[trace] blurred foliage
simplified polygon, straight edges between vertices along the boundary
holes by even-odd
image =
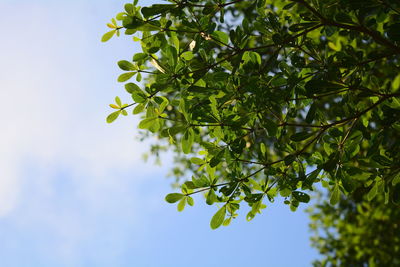
[[[179,211],[194,203],[192,194],[205,193],[205,203],[219,207],[210,224],[213,229],[230,224],[242,204],[246,203],[251,207],[246,219],[251,220],[270,202],[280,196],[293,212],[299,205],[310,201],[310,193],[318,183],[329,191],[329,203],[322,201],[313,214],[313,227],[337,231],[326,236],[316,236],[314,244],[325,256],[330,265],[361,266],[375,262],[379,266],[396,262],[399,240],[391,234],[385,232],[380,220],[396,233],[398,225],[397,206],[400,202],[400,64],[400,2],[390,0],[226,0],[171,0],[166,3],[141,8],[136,1],[128,5],[107,25],[111,30],[102,37],[103,42],[123,32],[141,44],[142,50],[129,59],[119,61],[118,66],[124,71],[118,78],[134,102],[125,104],[117,97],[110,107],[115,110],[106,119],[110,123],[122,115],[128,115],[128,109],[142,117],[138,127],[143,130],[143,139],[156,135],[158,142],[150,149],[153,155],[169,149],[174,152],[176,165],[173,170],[181,191],[167,195],[166,200],[171,203],[177,202]],[[382,239],[373,240],[374,233],[370,229],[379,229]],[[384,253],[373,248],[383,249],[382,243],[394,245]],[[144,86],[137,85],[142,79],[146,76]],[[357,241],[365,243],[357,247]]]
[[[314,262],[314,266],[400,266],[400,211],[399,206],[390,202],[385,204],[382,196],[377,196],[373,201],[369,201],[363,198],[365,189],[356,190],[350,197],[341,199],[337,207],[331,205],[321,197],[320,203],[310,209],[311,219],[312,223],[310,225],[314,235],[312,239],[312,245],[318,249],[324,256],[321,260]]]

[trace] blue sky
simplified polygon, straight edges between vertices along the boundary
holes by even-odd
[[[171,180],[165,177],[171,164],[166,156],[161,167],[141,160],[149,145],[136,140],[138,119],[132,116],[118,120],[110,126],[104,122],[109,110],[108,105],[116,95],[129,101],[121,84],[115,82],[119,72],[116,61],[129,58],[140,48],[127,37],[115,38],[105,44],[100,42],[101,35],[107,30],[105,24],[122,8],[125,1],[108,0],[54,1],[0,0],[0,22],[2,26],[2,40],[0,44],[0,88],[2,123],[0,145],[0,266],[10,267],[55,266],[122,266],[164,267],[197,266],[308,266],[317,255],[309,246],[308,217],[302,210],[292,214],[282,203],[269,204],[263,214],[247,223],[243,214],[231,226],[212,231],[208,223],[216,208],[207,206],[198,198],[194,207],[178,213],[175,206],[165,203],[164,196],[171,191]],[[143,6],[157,1],[141,1]]]

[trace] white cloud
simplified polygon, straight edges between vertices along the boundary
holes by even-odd
[[[70,259],[79,252],[78,244],[106,229],[108,224],[95,221],[100,217],[105,218],[111,216],[111,225],[132,224],[138,220],[134,215],[136,192],[132,188],[153,170],[142,162],[141,155],[148,147],[144,144],[134,140],[137,121],[132,121],[132,116],[110,125],[105,123],[109,103],[118,92],[123,96],[122,87],[115,84],[117,72],[115,55],[108,55],[116,46],[127,48],[126,43],[101,44],[99,30],[106,31],[104,25],[109,17],[104,17],[101,24],[96,19],[96,10],[92,10],[87,4],[76,3],[70,6],[57,2],[52,4],[38,5],[33,3],[15,4],[0,4],[0,25],[10,25],[2,29],[0,72],[0,109],[2,127],[0,137],[0,221],[11,218],[16,226],[27,231],[47,231],[54,239],[51,243],[57,255]],[[116,230],[103,238],[113,239],[121,237],[123,230]],[[47,254],[48,245],[42,248]],[[108,12],[110,17],[115,14]],[[91,28],[95,23],[97,28]]]
[[[59,165],[66,165],[77,172],[89,172],[93,175],[99,175],[111,168],[125,168],[130,165],[138,163],[143,145],[137,142],[133,142],[134,124],[129,125],[128,120],[111,126],[105,124],[104,118],[106,114],[105,95],[101,90],[111,90],[107,86],[92,88],[105,82],[108,86],[115,77],[95,77],[96,67],[101,61],[88,55],[89,43],[93,41],[90,30],[82,27],[82,23],[73,16],[59,19],[54,6],[37,6],[30,4],[20,6],[12,5],[2,7],[3,14],[12,14],[12,16],[1,16],[0,21],[1,25],[10,25],[10,20],[18,22],[11,27],[4,27],[2,34],[7,37],[2,40],[0,47],[2,52],[0,77],[1,83],[0,95],[2,102],[0,109],[3,124],[0,143],[1,178],[0,213],[4,215],[16,205],[19,185],[22,181],[17,169],[23,168],[21,161],[25,157],[29,158],[45,168],[55,168]],[[78,14],[84,11],[74,10]]]

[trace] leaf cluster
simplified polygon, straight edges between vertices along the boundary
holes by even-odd
[[[330,205],[336,205],[342,198],[362,189],[368,202],[380,198],[386,203],[399,204],[400,140],[400,62],[400,4],[394,1],[373,0],[353,1],[313,0],[255,0],[251,1],[231,0],[172,0],[167,4],[157,4],[147,7],[139,7],[136,2],[126,5],[109,26],[117,33],[122,31],[141,44],[142,51],[133,55],[132,59],[119,61],[118,65],[123,72],[118,78],[132,98],[133,103],[123,105],[117,101],[110,107],[118,109],[106,119],[111,123],[121,113],[125,115],[127,107],[134,106],[132,113],[142,116],[139,128],[157,137],[176,153],[177,167],[174,172],[180,176],[190,170],[193,174],[191,179],[180,180],[182,193],[167,194],[166,201],[173,203],[178,202],[178,210],[183,210],[186,204],[193,205],[192,194],[204,193],[207,205],[219,204],[220,208],[211,220],[211,228],[227,225],[237,216],[237,211],[245,202],[250,208],[246,219],[251,220],[266,207],[265,202],[272,202],[280,196],[293,212],[300,204],[310,202],[309,193],[317,182],[330,191]],[[136,75],[136,81],[141,82],[143,73],[147,75],[145,85],[140,86],[131,81]],[[107,41],[114,33],[104,34],[102,41]]]

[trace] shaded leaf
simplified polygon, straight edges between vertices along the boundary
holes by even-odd
[[[340,198],[340,191],[339,186],[337,183],[333,188],[332,193],[331,191],[330,203],[331,205],[335,205],[339,202]]]

